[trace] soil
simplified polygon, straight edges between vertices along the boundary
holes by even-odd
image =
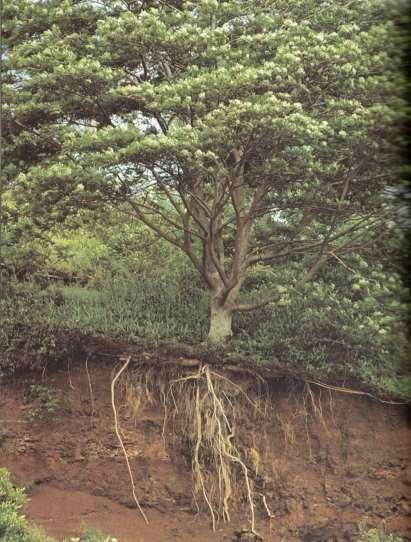
[[[210,541],[253,540],[241,530],[247,530],[248,511],[239,491],[230,523],[219,523],[214,534],[205,506],[198,512],[193,498],[190,459],[183,446],[162,437],[163,413],[160,406],[140,405],[137,416],[133,416],[123,397],[119,399],[119,418],[136,485],[136,492],[149,521],[148,526],[139,513],[133,500],[127,468],[114,431],[110,392],[113,365],[80,360],[68,370],[68,366],[39,378],[29,374],[0,384],[0,466],[9,468],[16,484],[25,486],[30,499],[24,511],[29,520],[44,528],[51,537],[79,536],[85,526],[93,526],[123,542]],[[257,508],[256,517],[258,530],[266,541],[332,541],[357,540],[358,523],[366,517],[370,526],[377,526],[411,541],[411,467],[409,461],[411,426],[406,407],[383,404],[370,398],[298,386],[284,379],[270,381],[270,395],[276,414],[268,424],[266,419],[259,427],[247,420],[247,412],[241,422],[241,446],[253,474]],[[272,517],[268,517],[262,494]],[[243,387],[251,386],[249,377]],[[256,459],[251,453],[258,449]]]

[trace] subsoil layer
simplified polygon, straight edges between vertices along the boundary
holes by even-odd
[[[94,526],[122,542],[217,541],[241,540],[240,531],[247,528],[248,507],[237,498],[230,524],[219,523],[214,534],[206,508],[197,509],[193,498],[190,459],[172,438],[165,445],[162,434],[163,416],[161,406],[141,405],[136,418],[120,396],[119,416],[123,435],[136,483],[136,490],[149,521],[146,526],[133,501],[127,469],[114,431],[110,392],[114,366],[95,361],[86,363],[82,361],[42,376],[22,375],[12,380],[0,382],[0,466],[9,468],[16,484],[24,486],[30,498],[24,512],[29,520],[44,528],[48,534],[56,537],[79,536],[85,526]],[[269,425],[266,421],[258,428],[241,419],[241,449],[252,473],[255,486],[258,529],[266,541],[356,541],[359,522],[367,518],[368,523],[411,540],[411,467],[409,461],[411,437],[411,426],[406,407],[383,404],[369,398],[299,386],[283,379],[270,382],[269,394],[276,413]],[[273,518],[269,519],[262,495]],[[257,462],[251,452],[258,449]],[[252,386],[248,378],[243,387]]]

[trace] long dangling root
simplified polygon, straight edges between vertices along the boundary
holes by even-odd
[[[323,412],[321,397],[321,388],[318,399],[317,401],[309,383],[305,383],[305,387],[307,394],[310,399],[313,414],[315,415],[322,425],[324,429],[326,434],[329,435],[329,430],[327,426]]]
[[[213,531],[215,531],[216,524],[214,511],[209,499],[205,488],[203,474],[200,466],[199,453],[202,440],[203,437],[202,428],[201,403],[199,387],[197,385],[196,389],[195,420],[195,424],[197,432],[197,438],[194,451],[193,462],[193,473],[195,474],[196,482],[196,490],[199,484],[201,488],[203,495],[211,514],[212,520]]]
[[[208,392],[212,398],[213,402],[213,414],[217,428],[217,446],[220,465],[223,475],[224,488],[225,490],[223,501],[223,509],[224,517],[229,521],[228,502],[232,492],[231,484],[227,465],[230,461],[239,465],[243,472],[251,516],[251,532],[255,533],[255,516],[253,496],[247,467],[241,459],[237,450],[232,443],[234,432],[227,417],[223,404],[215,392],[209,369],[206,365],[203,369],[206,379]],[[220,375],[214,373],[217,377]]]
[[[115,400],[115,387],[118,380],[121,375],[125,370],[130,363],[131,357],[128,357],[123,365],[114,377],[111,383],[111,400],[114,417],[115,431],[119,442],[123,452],[128,470],[132,488],[133,497],[139,511],[147,524],[148,524],[148,520],[144,512],[141,507],[135,491],[135,485],[133,476],[131,468],[126,449],[121,436]]]
[[[88,358],[87,356],[85,363],[85,369],[86,371],[89,390],[90,400],[90,422],[92,428],[94,424],[95,405],[94,407],[94,397],[91,379],[90,374],[88,367]]]
[[[261,494],[262,501],[267,514],[270,520],[275,518],[275,516],[271,511],[268,506],[266,501],[266,497],[265,495],[261,493],[260,496]]]

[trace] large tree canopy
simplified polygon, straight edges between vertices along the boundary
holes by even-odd
[[[5,1],[4,172],[7,187],[20,194],[26,219],[41,225],[73,214],[80,208],[113,205],[185,252],[211,292],[210,341],[221,341],[231,334],[232,312],[250,310],[281,298],[281,289],[256,302],[242,303],[240,291],[250,268],[261,262],[302,264],[288,287],[294,289],[315,278],[321,267],[331,260],[342,261],[346,253],[372,247],[386,232],[391,210],[383,188],[392,181],[401,108],[400,37],[394,22],[401,10],[400,2],[329,0],[199,0],[195,1],[123,0],[79,2],[75,0]]]

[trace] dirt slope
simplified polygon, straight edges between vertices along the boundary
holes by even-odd
[[[206,511],[196,514],[192,496],[189,458],[182,448],[169,446],[165,451],[162,435],[162,410],[141,406],[136,420],[124,404],[120,409],[120,419],[137,486],[137,491],[150,523],[146,525],[134,507],[127,470],[113,430],[113,419],[109,394],[112,367],[94,362],[88,365],[90,384],[87,377],[85,364],[82,360],[68,373],[66,369],[45,376],[28,398],[27,391],[32,383],[21,377],[16,381],[2,383],[0,393],[0,465],[9,468],[17,483],[25,486],[31,499],[25,511],[29,519],[44,527],[49,534],[57,536],[78,534],[85,525],[93,525],[116,537],[120,542],[215,541],[236,540],[235,532],[246,526],[247,510],[240,502],[230,524],[220,524],[215,535],[210,531],[210,521]],[[321,412],[315,410],[309,392],[279,379],[270,389],[277,413],[270,426],[248,426],[244,414],[242,444],[245,455],[252,465],[252,450],[259,448],[258,462],[253,464],[258,509],[257,520],[259,530],[269,541],[330,541],[355,540],[358,522],[367,515],[370,524],[384,526],[387,532],[396,532],[411,541],[410,500],[411,469],[408,464],[411,440],[411,427],[404,407],[384,405],[363,397],[312,390]],[[274,518],[268,519],[261,495],[265,495],[266,502]]]

